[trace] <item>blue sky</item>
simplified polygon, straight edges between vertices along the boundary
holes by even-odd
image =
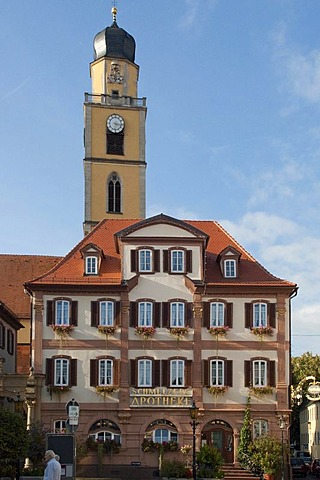
[[[134,36],[137,44],[136,63],[140,65],[139,96],[147,96],[147,216],[162,212],[183,219],[213,219],[218,221],[273,274],[299,284],[299,294],[293,301],[293,354],[298,355],[308,350],[319,354],[320,286],[320,227],[319,223],[320,177],[320,2],[315,0],[123,0],[118,0],[118,24]],[[0,253],[64,255],[81,239],[83,216],[83,108],[84,92],[90,92],[89,64],[93,59],[93,37],[111,22],[112,0],[51,0],[12,0],[1,4],[0,29],[1,55],[0,96],[0,144],[1,166],[0,203]]]

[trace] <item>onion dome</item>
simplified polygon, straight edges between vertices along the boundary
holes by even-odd
[[[107,27],[96,35],[94,39],[94,60],[104,57],[119,58],[124,58],[134,63],[135,57],[135,41],[133,37],[123,29],[118,27],[116,20],[117,10],[114,6],[112,9],[113,18],[113,22],[111,26]]]

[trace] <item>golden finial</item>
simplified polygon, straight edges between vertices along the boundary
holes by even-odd
[[[113,2],[113,6],[111,11],[112,13],[113,18],[113,22],[116,23],[117,10],[116,5],[116,1],[114,0]]]

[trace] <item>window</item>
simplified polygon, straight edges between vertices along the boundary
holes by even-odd
[[[178,360],[171,360],[170,363],[170,386],[173,387],[183,387],[184,385],[184,366],[185,368],[184,360],[176,359]]]
[[[95,441],[100,442],[104,442],[107,440],[114,440],[117,444],[121,445],[121,433],[120,429],[117,424],[112,421],[108,419],[103,418],[98,420],[90,427],[89,432],[89,438],[91,438]]]
[[[210,305],[210,327],[223,326],[224,326],[225,322],[224,321],[224,314],[225,306],[223,303],[217,302],[212,302]]]
[[[265,420],[260,420],[262,419],[258,420],[255,420],[253,423],[253,438],[255,439],[268,434],[268,422]]]
[[[138,386],[141,387],[151,387],[152,385],[152,361],[148,359],[142,359],[138,360]]]
[[[211,382],[210,383],[211,386],[223,386],[225,385],[224,372],[225,368],[224,367],[224,361],[222,360],[211,360],[210,365],[211,370],[210,375]]]
[[[54,433],[65,433],[66,431],[66,421],[64,420],[57,420],[55,421],[54,422]]]
[[[184,272],[184,253],[186,253],[182,250],[172,250],[171,253],[171,272],[176,273],[180,273]]]
[[[15,337],[13,332],[12,331],[8,329],[7,332],[7,350],[10,355],[13,355],[14,353],[14,341]]]
[[[56,325],[70,325],[77,326],[77,312],[78,302],[67,299],[62,299],[58,298],[53,300],[47,301],[46,315],[47,315],[47,326]]]
[[[267,326],[267,304],[263,303],[256,303],[254,304],[253,305],[253,327],[263,327]]]
[[[93,438],[96,441],[100,443],[109,440],[113,440],[119,445],[121,445],[121,436],[120,434],[116,434],[112,432],[108,431],[99,431],[93,435],[89,435],[89,437]]]
[[[46,385],[52,386],[63,387],[69,387],[73,386],[77,384],[77,360],[72,358],[68,356],[57,356],[59,357],[46,358],[46,377],[45,379]]]
[[[152,302],[139,302],[138,307],[138,326],[152,326],[152,310],[153,306]]]
[[[90,274],[97,274],[98,272],[98,260],[96,256],[87,256],[85,260],[85,273],[89,275]]]
[[[184,327],[185,319],[185,304],[181,302],[173,302],[171,303],[170,304],[170,327]]]
[[[57,301],[56,302],[56,310],[55,321],[55,325],[69,325],[69,310],[70,302],[66,300],[59,300]]]
[[[153,435],[153,441],[157,443],[168,442],[173,441],[177,442],[178,440],[178,436],[177,432],[174,432],[165,428],[158,428],[154,430]]]
[[[178,435],[176,426],[172,422],[165,419],[155,419],[152,423],[148,425],[145,435],[145,440],[151,440],[156,443],[171,442],[178,442]]]
[[[139,271],[142,272],[150,272],[152,269],[152,251],[150,250],[144,249],[146,250],[139,250]]]
[[[69,384],[69,359],[59,358],[55,359],[54,370],[54,386],[68,386]]]
[[[119,378],[119,361],[113,357],[105,356],[104,357],[100,357],[90,360],[90,386],[99,387],[118,386]]]
[[[224,260],[224,265],[225,277],[227,278],[236,277],[236,262],[234,259]]]
[[[99,362],[99,386],[106,386],[113,385],[113,361],[110,359],[100,359]]]
[[[114,302],[110,301],[100,301],[99,304],[100,311],[99,312],[99,325],[108,326],[113,326],[114,322]]]
[[[254,358],[245,362],[245,386],[257,388],[269,386],[270,387],[274,387],[276,384],[276,368],[275,370],[276,362],[265,358]]]
[[[257,360],[253,362],[253,387],[262,387],[267,385],[267,362],[264,360]]]
[[[120,180],[117,174],[113,173],[115,174],[112,174],[108,181],[108,186],[107,184],[108,189],[107,202],[107,212],[110,213],[121,213],[121,185]]]
[[[258,303],[257,301],[245,304],[245,328],[271,327],[274,328],[276,327],[276,303],[272,303],[261,299]]]

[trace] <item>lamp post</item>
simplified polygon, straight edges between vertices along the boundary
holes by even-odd
[[[282,480],[285,480],[285,460],[284,441],[284,429],[286,428],[287,424],[287,416],[283,415],[280,415],[278,418],[278,424],[281,431],[281,437],[282,457]]]
[[[196,480],[196,428],[199,423],[197,421],[199,410],[199,409],[196,405],[194,400],[193,399],[191,407],[189,408],[189,412],[191,419],[190,425],[192,426],[193,440],[193,451],[192,464],[192,468],[193,480]]]

